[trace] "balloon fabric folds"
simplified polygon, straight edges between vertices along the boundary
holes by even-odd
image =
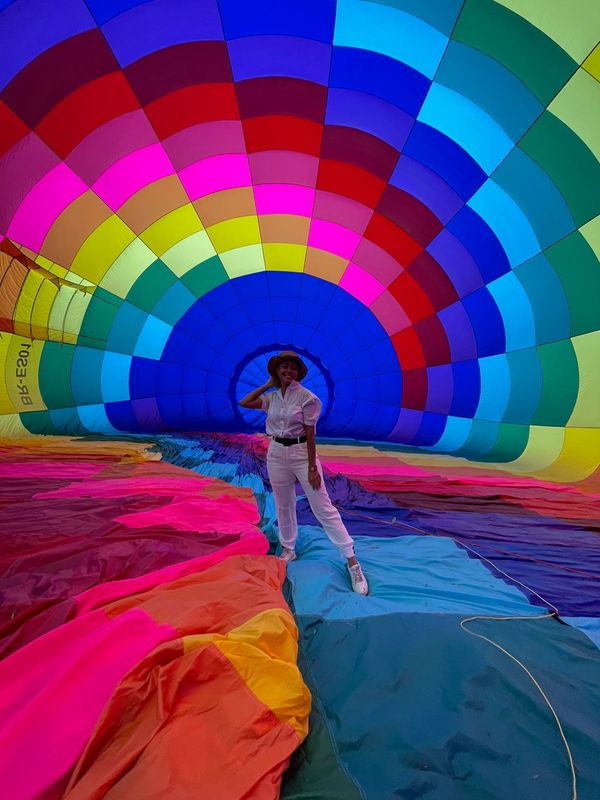
[[[553,479],[578,480],[594,472],[598,458],[598,183],[598,13],[595,2],[551,3],[548,10],[526,0],[426,0],[246,2],[235,0],[88,0],[1,2],[0,141],[0,365],[0,430],[9,435],[24,433],[95,433],[254,428],[257,415],[239,411],[235,401],[260,379],[271,353],[292,344],[310,364],[308,386],[325,399],[320,434],[413,445],[514,467]]]
[[[600,601],[600,3],[586,0],[0,0],[0,794],[14,800],[185,800],[195,796],[226,800],[418,800],[587,800],[598,796]],[[276,508],[266,466],[264,416],[238,401],[265,381],[272,354],[292,349],[307,363],[304,385],[322,399],[318,444],[324,482],[354,540],[371,588],[367,598],[351,592],[346,567],[299,495],[297,560],[287,566],[277,559]]]

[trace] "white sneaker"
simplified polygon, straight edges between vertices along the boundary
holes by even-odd
[[[348,566],[348,570],[350,574],[351,582],[353,591],[362,595],[367,595],[369,590],[368,583],[359,563],[353,566]]]
[[[294,550],[283,547],[281,554],[277,557],[281,560],[287,563],[289,563],[296,560],[297,556]]]

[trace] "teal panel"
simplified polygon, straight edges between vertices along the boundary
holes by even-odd
[[[511,392],[504,416],[505,422],[527,425],[531,424],[532,418],[540,398],[542,383],[542,371],[536,349],[531,348],[506,354],[511,376],[510,384]]]
[[[126,302],[124,302],[115,319],[109,334],[107,348],[108,350],[123,353],[132,353],[139,337],[140,333],[148,318],[148,313]]]
[[[540,344],[550,341],[569,337],[570,329],[569,308],[563,285],[549,261],[543,254],[539,254],[532,259],[516,268],[514,272],[527,293],[534,319],[536,344]]]
[[[73,396],[77,405],[96,404],[102,402],[101,375],[104,352],[90,348],[77,346],[74,353],[71,375]]]

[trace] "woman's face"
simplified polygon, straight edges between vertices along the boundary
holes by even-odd
[[[277,371],[277,375],[281,386],[287,386],[293,381],[297,381],[298,377],[298,366],[294,360],[280,362]]]

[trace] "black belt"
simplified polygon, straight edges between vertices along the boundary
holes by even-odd
[[[275,436],[271,436],[273,440],[285,446],[291,446],[291,445],[303,443],[307,441],[307,435],[302,436],[293,438],[284,438]]]

